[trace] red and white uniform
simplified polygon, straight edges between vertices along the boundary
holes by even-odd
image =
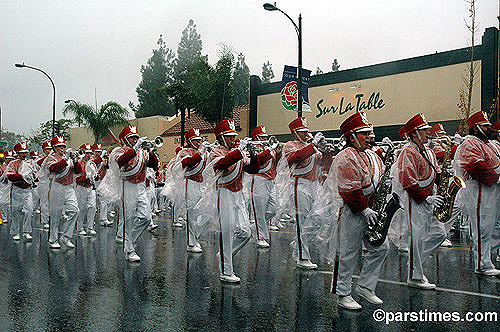
[[[201,231],[199,227],[198,227],[202,221],[197,218],[201,218],[200,211],[194,208],[198,202],[203,198],[203,172],[205,169],[208,157],[208,153],[201,154],[197,149],[186,147],[179,152],[177,157],[181,164],[184,171],[183,196],[186,212],[187,236],[187,245],[192,247],[198,244],[199,245],[198,239]]]
[[[277,165],[278,161],[281,157],[281,151],[271,150],[267,149],[260,153],[259,154],[259,159],[262,163],[260,166],[257,174],[252,175],[250,187],[250,206],[255,217],[256,232],[257,240],[264,240],[269,241],[269,224],[271,220],[276,214],[276,190],[274,180],[277,173]]]
[[[475,270],[482,271],[494,268],[491,258],[492,241],[493,231],[499,207],[498,198],[497,193],[500,187],[497,183],[500,173],[500,159],[491,143],[486,142],[474,136],[468,135],[456,151],[455,158],[458,174],[466,181],[465,197],[464,212],[468,214],[470,223],[472,229],[474,246],[474,256]]]
[[[283,152],[291,169],[291,172],[294,183],[293,187],[294,189],[293,195],[294,199],[293,205],[296,219],[296,237],[295,242],[298,252],[297,256],[299,260],[310,260],[309,247],[307,241],[304,236],[302,228],[305,220],[309,216],[314,202],[317,198],[319,190],[319,184],[318,179],[321,173],[322,165],[327,162],[330,156],[326,154],[324,155],[312,144],[295,140],[289,141],[284,145]]]
[[[339,234],[338,255],[334,270],[332,284],[332,291],[341,296],[351,295],[351,284],[353,272],[357,261],[361,246],[364,250],[363,257],[363,264],[358,285],[370,290],[375,291],[380,270],[386,258],[389,246],[387,241],[378,247],[371,246],[363,236],[368,223],[360,212],[373,205],[373,196],[379,183],[384,167],[381,158],[371,149],[361,151],[353,147],[347,147],[336,156],[332,171],[336,177],[338,194],[342,197],[343,204],[338,217],[338,230]]]
[[[439,170],[436,157],[433,151],[426,147],[421,153],[415,143],[411,143],[404,146],[398,157],[398,179],[404,191],[401,200],[404,207],[405,219],[408,220],[409,242],[409,248],[408,275],[409,279],[423,280],[423,265],[425,261],[429,256],[446,238],[446,232],[442,223],[437,222],[433,217],[433,205],[426,201],[426,197],[434,195],[434,184],[438,176]]]
[[[93,161],[89,160],[85,162],[83,160],[79,160],[78,162],[81,172],[76,179],[77,185],[75,189],[79,207],[79,212],[77,222],[77,231],[90,230],[94,230],[94,221],[96,210],[96,203],[95,180],[97,173],[97,168]],[[87,223],[84,223],[85,219]]]
[[[213,149],[210,154],[208,162],[213,164],[214,171],[221,175],[217,180],[217,207],[220,225],[219,250],[221,262],[221,274],[230,276],[233,275],[233,262],[232,258],[240,249],[244,247],[249,240],[251,235],[247,206],[242,191],[242,176],[244,171],[255,173],[259,167],[259,163],[257,158],[249,158],[238,149],[231,149],[221,146]],[[236,134],[233,120],[225,120],[217,125],[214,130],[217,137],[227,134],[237,135]]]
[[[52,153],[45,159],[44,164],[49,172],[49,209],[50,219],[49,242],[54,244],[58,239],[59,228],[62,232],[64,237],[68,240],[72,238],[75,225],[79,210],[74,185],[74,173],[79,174],[81,170],[78,164],[74,165],[71,159],[67,159],[55,153]]]
[[[116,161],[120,169],[120,177],[122,180],[122,203],[120,209],[120,214],[124,220],[120,222],[123,226],[119,225],[117,237],[124,237],[124,252],[129,253],[135,251],[134,244],[152,220],[150,202],[146,190],[145,180],[146,178],[146,167],[157,169],[158,165],[158,161],[157,156],[142,149],[135,150],[125,146],[119,149],[116,153]]]
[[[31,233],[32,229],[31,220],[33,208],[32,187],[32,183],[25,182],[26,176],[31,177],[32,181],[35,176],[34,170],[31,164],[30,160],[26,160],[16,159],[8,164],[6,171],[8,180],[12,183],[11,191],[10,195],[11,201],[12,217],[10,230],[10,234],[13,235],[24,233]]]

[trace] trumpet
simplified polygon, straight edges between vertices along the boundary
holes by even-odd
[[[343,149],[346,143],[345,139],[342,137],[340,138],[325,138],[320,141],[318,145],[318,149],[322,152],[338,153],[339,151]]]
[[[142,148],[150,150],[151,149],[155,148],[159,148],[163,146],[164,142],[162,138],[163,137],[157,136],[154,140],[150,140],[146,141],[142,144]]]
[[[271,148],[272,149],[274,149],[280,145],[280,141],[274,136],[270,136],[267,141],[255,141],[253,140],[249,142],[249,145],[252,145],[253,147],[260,146],[267,146]]]

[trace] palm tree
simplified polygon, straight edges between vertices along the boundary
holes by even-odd
[[[69,113],[73,114],[76,122],[86,125],[91,129],[95,137],[96,144],[102,136],[103,137],[109,133],[110,129],[115,126],[128,124],[127,116],[129,111],[114,101],[110,101],[100,107],[100,108],[97,112],[90,104],[85,104],[75,101],[71,101],[63,108],[63,114],[66,115]]]

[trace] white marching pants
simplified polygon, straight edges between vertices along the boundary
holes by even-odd
[[[122,180],[123,187],[122,200],[119,214],[123,216],[124,224],[124,242],[123,249],[126,254],[135,250],[135,245],[141,235],[147,228],[152,219],[151,213],[150,202],[146,189],[145,182],[135,183],[126,180]]]
[[[407,215],[407,219],[409,224],[408,229],[410,233],[409,238],[408,279],[423,280],[423,265],[425,261],[433,251],[439,247],[446,238],[446,231],[443,223],[439,222],[433,215],[433,206],[425,201],[420,204],[408,196],[405,208]]]
[[[79,210],[77,221],[77,230],[80,231],[85,230],[83,229],[93,230],[95,225],[94,220],[96,212],[96,194],[95,190],[91,187],[85,187],[77,185],[75,190],[78,202]],[[86,218],[86,223],[83,222]]]
[[[218,209],[220,226],[219,241],[219,251],[221,262],[220,266],[222,275],[233,275],[233,264],[232,260],[233,256],[237,254],[239,250],[245,246],[251,237],[250,225],[248,217],[248,213],[242,191],[235,192],[219,186],[218,191]]]
[[[336,261],[333,272],[332,285],[332,291],[339,295],[344,296],[351,294],[351,286],[352,276],[357,263],[358,256],[362,245],[363,255],[363,263],[358,285],[368,289],[374,292],[376,287],[380,270],[387,256],[389,247],[387,238],[384,243],[377,247],[370,245],[363,235],[367,226],[366,222],[362,216],[352,213],[349,207],[344,205],[342,209],[339,224],[338,262]]]
[[[41,223],[44,224],[49,224],[49,201],[48,192],[49,186],[47,180],[43,181],[45,182],[40,181],[39,186],[38,184],[40,203],[40,213]]]
[[[295,244],[297,251],[297,256],[299,260],[310,260],[309,244],[304,232],[304,222],[311,212],[313,204],[320,189],[318,182],[314,182],[303,178],[294,178],[294,191],[293,200],[294,198],[292,213],[296,220],[296,231]]]
[[[469,217],[469,220],[472,231],[473,241],[474,269],[480,271],[494,268],[491,258],[491,252],[493,248],[497,246],[494,242],[498,235],[494,235],[496,220],[499,212],[497,210],[500,206],[497,199],[497,191],[498,185],[495,184],[489,187],[474,180],[468,180],[466,183],[466,201],[465,208]]]
[[[68,239],[72,239],[75,225],[79,210],[75,191],[73,184],[69,185],[62,185],[52,179],[49,184],[49,209],[50,219],[49,242],[53,243],[57,241],[59,236],[59,230],[61,230],[63,234],[61,235]]]
[[[185,200],[187,215],[186,213],[187,235],[187,246],[193,246],[198,244],[198,239],[200,235],[199,226],[201,221],[197,218],[202,218],[199,212],[195,207],[197,203],[201,200],[202,196],[202,183],[194,181],[189,179],[185,179]]]
[[[269,225],[270,221],[276,214],[276,193],[274,183],[273,181],[258,175],[252,175],[250,194],[251,192],[250,204],[255,220],[257,240],[269,240]]]
[[[32,188],[22,189],[12,184],[11,191],[11,199],[12,217],[10,229],[10,234],[13,235],[24,233],[32,233],[32,224],[31,222],[33,209]]]

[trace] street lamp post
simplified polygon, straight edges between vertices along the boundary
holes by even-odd
[[[15,67],[22,68],[29,68],[43,73],[50,81],[52,85],[53,91],[52,120],[52,137],[56,136],[55,135],[55,110],[56,96],[56,92],[55,85],[51,77],[44,71],[38,68],[27,65],[18,63],[17,64],[16,62]]]
[[[272,11],[278,11],[284,14],[292,23],[296,31],[298,38],[298,64],[297,87],[297,116],[302,118],[302,18],[300,13],[299,15],[298,22],[298,26],[290,16],[280,9],[274,4],[269,3],[265,3],[263,6],[265,10]]]

